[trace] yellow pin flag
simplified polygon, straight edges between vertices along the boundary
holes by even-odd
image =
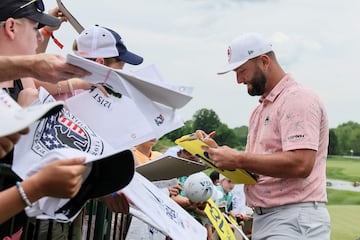
[[[232,215],[227,216],[229,217],[229,220],[233,225],[238,226],[239,226],[239,225],[236,220]]]
[[[208,203],[204,210],[205,213],[214,227],[219,236],[221,240],[236,240],[235,236],[230,226],[220,210],[211,198],[207,201]]]

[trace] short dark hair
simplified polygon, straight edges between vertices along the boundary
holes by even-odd
[[[215,183],[216,180],[219,180],[219,172],[215,171],[212,171],[209,176],[213,183]]]

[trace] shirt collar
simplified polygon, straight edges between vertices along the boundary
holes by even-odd
[[[259,102],[261,103],[264,101],[274,102],[277,97],[283,90],[289,86],[293,85],[295,82],[291,75],[290,74],[286,74],[277,84],[265,98],[264,97],[260,97]]]

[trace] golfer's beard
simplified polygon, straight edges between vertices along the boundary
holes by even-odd
[[[267,80],[265,76],[258,67],[250,83],[248,83],[248,94],[252,96],[261,96],[263,95],[265,91],[265,87]],[[250,88],[249,89],[249,84],[252,87]]]

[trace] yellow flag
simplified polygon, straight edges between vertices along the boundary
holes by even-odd
[[[207,201],[208,203],[205,208],[204,211],[216,230],[221,240],[236,240],[235,236],[232,230],[227,221],[224,217],[222,213],[211,198]]]
[[[229,215],[229,218],[230,222],[236,226],[240,226],[239,225],[236,220],[232,215]]]

